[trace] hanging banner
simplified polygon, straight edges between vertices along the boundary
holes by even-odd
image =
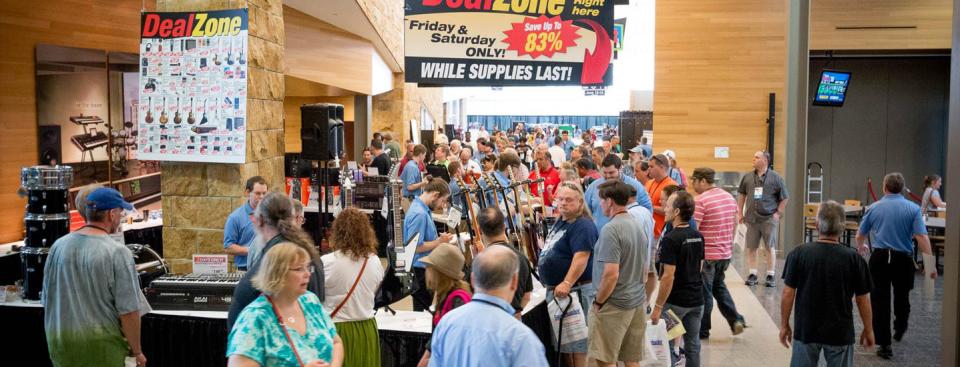
[[[143,13],[141,20],[139,123],[137,146],[139,159],[146,160],[228,163],[244,163],[246,150],[246,122],[248,9],[203,12],[159,13]]]
[[[406,81],[424,86],[499,86],[610,85],[612,81],[613,25],[613,0],[405,0],[405,69]]]

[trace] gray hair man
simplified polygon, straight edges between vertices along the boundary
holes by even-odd
[[[845,214],[843,206],[832,200],[820,205],[816,221],[819,234],[817,241],[800,245],[787,255],[784,271],[784,286],[781,303],[781,343],[788,348],[793,341],[791,366],[817,366],[822,351],[828,366],[853,366],[855,334],[851,300],[854,296],[864,327],[859,342],[865,347],[871,347],[874,343],[870,290],[873,286],[867,264],[854,249],[841,244],[839,240],[845,228]],[[796,331],[791,329],[790,318],[793,309]]]
[[[472,263],[472,283],[476,291],[472,301],[447,313],[437,326],[432,339],[430,366],[548,366],[544,347],[532,330],[512,316],[515,312],[510,304],[518,285],[519,259],[514,251],[504,246],[490,246],[479,254]]]
[[[135,356],[138,367],[147,364],[140,343],[140,317],[151,310],[141,290],[131,251],[109,236],[118,231],[125,210],[132,210],[133,206],[124,200],[121,194],[114,189],[101,187],[93,190],[86,197],[84,207],[80,208],[88,222],[84,227],[57,240],[50,250],[44,272],[42,301],[44,308],[44,322],[48,348],[54,365],[82,365],[101,366],[121,364],[127,355]]]

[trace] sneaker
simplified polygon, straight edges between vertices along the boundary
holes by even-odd
[[[753,286],[757,284],[758,283],[758,279],[756,274],[750,274],[745,282],[746,285],[749,286]]]
[[[708,333],[700,333],[699,335],[699,339],[704,340],[708,340],[710,336],[710,334]]]
[[[746,326],[744,321],[742,320],[738,320],[732,325],[731,329],[733,335],[738,335],[742,333],[743,333],[744,329]]]
[[[776,287],[776,283],[775,279],[773,275],[767,275],[766,278],[765,286],[768,287]]]
[[[893,356],[893,352],[891,346],[887,345],[883,345],[878,347],[878,349],[876,353],[879,357],[890,360]]]

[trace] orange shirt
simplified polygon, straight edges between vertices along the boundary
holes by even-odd
[[[650,197],[652,205],[655,207],[662,207],[665,203],[661,203],[662,190],[666,187],[678,184],[673,179],[668,176],[658,182],[652,179],[647,182],[645,186],[647,192]],[[654,211],[653,216],[655,222],[654,227],[654,232],[655,238],[660,238],[664,226],[665,216],[664,214],[658,214]]]

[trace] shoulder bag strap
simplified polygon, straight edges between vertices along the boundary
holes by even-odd
[[[369,257],[365,258],[359,273],[353,284],[343,300],[337,305],[330,315],[331,319],[335,317],[351,296],[359,282],[363,274],[368,261]]]
[[[305,366],[301,359],[293,342],[289,335],[288,331],[286,330],[285,325],[276,306],[273,302],[271,296],[266,296],[272,307],[280,327],[284,334],[298,362],[299,366],[303,367]]]

